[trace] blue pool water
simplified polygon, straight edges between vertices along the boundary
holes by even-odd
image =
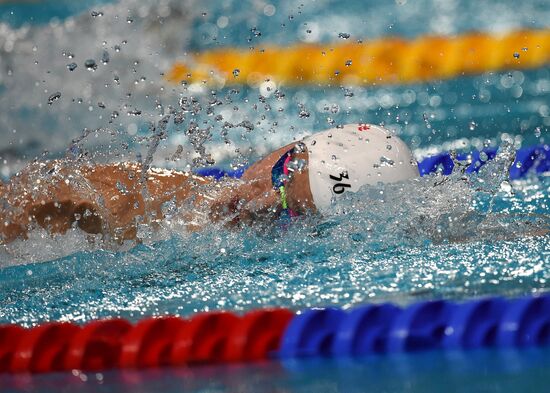
[[[92,242],[76,231],[55,239],[35,232],[29,240],[0,249],[0,323],[18,323],[28,326],[50,320],[86,321],[102,317],[120,316],[135,320],[144,316],[171,314],[184,315],[216,309],[241,311],[270,306],[293,308],[334,305],[347,308],[360,303],[389,301],[405,305],[419,299],[464,299],[488,295],[519,296],[548,291],[550,276],[550,236],[530,236],[550,226],[550,177],[541,174],[508,184],[506,174],[513,148],[548,142],[550,119],[550,68],[495,73],[403,86],[323,88],[294,88],[280,85],[281,94],[259,100],[260,90],[250,87],[212,91],[195,86],[172,86],[162,80],[160,73],[185,51],[229,45],[243,47],[306,41],[333,42],[342,31],[358,38],[399,35],[411,38],[426,33],[456,34],[472,30],[497,32],[520,28],[548,28],[550,9],[546,1],[403,1],[297,2],[154,2],[125,0],[113,3],[95,1],[0,4],[0,177],[6,179],[35,157],[64,157],[72,139],[81,137],[85,128],[93,131],[78,145],[97,161],[133,160],[148,152],[149,122],[156,122],[183,97],[197,100],[183,105],[188,115],[181,125],[169,123],[167,137],[153,156],[155,165],[189,169],[193,158],[172,159],[179,144],[188,152],[203,145],[218,166],[227,168],[246,164],[270,150],[303,135],[334,125],[355,122],[383,123],[397,132],[413,149],[417,157],[452,149],[465,150],[501,145],[502,154],[479,173],[465,179],[457,172],[444,181],[437,175],[397,186],[371,187],[341,204],[338,216],[305,218],[283,231],[277,224],[234,231],[214,227],[207,232],[186,234],[173,222],[156,235],[143,229],[144,244],[117,249]],[[452,384],[454,391],[501,391],[542,390],[548,381],[548,350],[511,353],[425,354],[394,358],[376,358],[354,363],[322,361],[244,367],[91,374],[0,377],[0,384],[14,390],[73,391],[75,386],[92,391],[160,391],[269,391],[438,391]],[[221,133],[223,122],[238,123],[248,119],[255,128],[231,127],[227,136]],[[188,134],[192,122],[212,130],[203,135]],[[83,66],[86,59],[96,59],[99,67],[93,73]],[[48,97],[59,90],[61,98],[48,106]],[[109,64],[99,64],[105,50],[110,56]],[[71,61],[79,65],[73,72],[66,70]]]
[[[31,377],[7,378],[0,376],[0,383],[6,383],[4,391],[76,392],[95,392],[131,391],[138,392],[247,392],[360,392],[370,391],[383,392],[441,392],[443,385],[453,392],[545,391],[550,379],[547,371],[550,364],[550,353],[546,350],[526,350],[519,352],[500,352],[492,351],[470,352],[466,355],[459,353],[427,353],[379,358],[370,358],[353,361],[308,360],[295,364],[259,364],[251,366],[217,366],[188,369],[177,369],[92,373],[54,374]]]

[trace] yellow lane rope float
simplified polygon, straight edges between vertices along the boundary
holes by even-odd
[[[201,52],[192,55],[183,62],[175,63],[166,75],[167,80],[178,83],[183,81],[222,85],[250,84],[256,85],[267,80],[288,85],[313,85],[332,86],[411,83],[500,70],[534,68],[550,63],[550,29],[540,30],[516,31],[505,34],[469,33],[453,37],[435,36],[423,36],[410,40],[395,37],[381,38],[372,41],[324,44],[297,44],[286,47],[270,46],[251,49],[227,48]]]

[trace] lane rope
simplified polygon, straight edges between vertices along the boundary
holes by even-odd
[[[125,369],[213,364],[247,363],[269,360],[285,361],[292,359],[317,357],[332,358],[359,358],[366,355],[410,352],[432,350],[460,350],[484,348],[516,348],[550,346],[550,294],[541,296],[510,299],[499,297],[472,300],[461,303],[441,300],[419,302],[403,308],[389,303],[359,306],[347,311],[335,308],[309,309],[296,314],[286,309],[255,310],[240,316],[231,312],[200,313],[188,319],[176,317],[150,317],[133,324],[123,319],[111,319],[92,321],[82,325],[66,322],[48,322],[29,329],[14,325],[0,326],[0,373],[39,373],[76,370],[98,371],[116,368]]]
[[[550,63],[550,29],[513,31],[505,34],[495,34],[472,32],[454,36],[422,36],[409,40],[397,37],[387,37],[362,42],[315,44],[292,44],[285,47],[269,45],[251,50],[239,48],[227,48],[204,51],[189,55],[185,60],[176,62],[165,74],[165,78],[172,82],[204,83],[216,86],[247,84],[255,87],[268,80],[276,84],[333,86],[354,85],[403,84],[450,78],[493,71],[536,68]]]

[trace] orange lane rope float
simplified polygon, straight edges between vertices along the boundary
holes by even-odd
[[[534,68],[550,63],[550,29],[517,31],[504,34],[494,34],[474,32],[452,37],[436,36],[422,36],[411,40],[395,37],[387,37],[364,42],[315,44],[295,44],[287,47],[269,46],[254,49],[226,48],[201,52],[190,55],[183,61],[175,63],[164,77],[173,82],[205,83],[209,85],[230,85],[247,84],[255,86],[265,81],[272,81],[278,84],[332,86],[413,83],[436,79],[445,79],[463,75],[510,69],[521,69]]]

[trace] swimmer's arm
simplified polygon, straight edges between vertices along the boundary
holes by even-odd
[[[94,168],[92,172],[86,176],[101,198],[103,210],[106,211],[101,216],[106,220],[110,235],[117,241],[137,240],[137,228],[139,224],[151,225],[156,228],[164,219],[163,206],[167,203],[173,203],[190,230],[195,229],[194,208],[204,201],[205,197],[196,191],[202,186],[208,184],[211,180],[185,172],[155,168],[150,169],[145,176],[142,176],[141,168],[138,164],[123,163]]]
[[[173,199],[177,204],[181,204],[191,196],[194,186],[208,183],[211,180],[175,171],[151,170],[145,178],[147,193],[143,192],[139,166],[132,164],[111,164],[92,167],[71,168],[63,167],[59,172],[59,181],[42,184],[38,187],[29,180],[32,169],[13,178],[10,183],[3,185],[0,189],[0,243],[8,243],[19,238],[26,239],[29,230],[36,226],[44,228],[51,234],[62,234],[75,226],[90,234],[110,235],[115,242],[137,239],[137,221],[152,225],[162,218],[162,204]],[[200,196],[195,199],[198,204],[202,201]],[[48,163],[52,168],[55,163]],[[193,221],[191,216],[188,221]]]

